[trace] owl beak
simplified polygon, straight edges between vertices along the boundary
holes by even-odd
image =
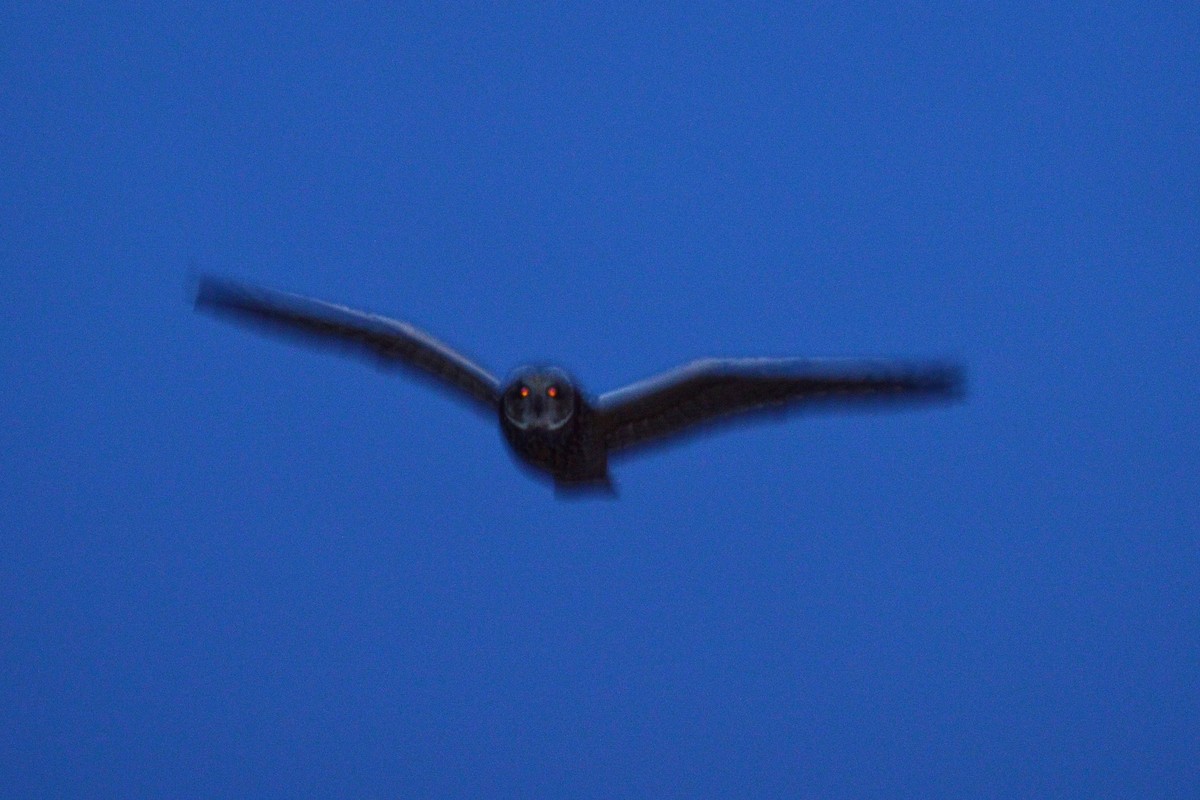
[[[545,411],[545,403],[543,399],[540,395],[535,395],[532,404],[532,409],[535,417],[542,417]]]

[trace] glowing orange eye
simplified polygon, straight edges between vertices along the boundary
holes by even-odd
[[[557,387],[551,385],[547,390],[547,395],[552,398],[556,397],[558,393]]]
[[[522,386],[519,391],[520,396],[523,398],[528,397],[530,393],[530,389],[526,386]]]

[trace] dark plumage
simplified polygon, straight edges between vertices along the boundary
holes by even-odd
[[[943,400],[962,395],[962,371],[952,366],[828,360],[754,359],[701,360],[590,401],[563,370],[553,367],[527,367],[517,370],[503,385],[487,371],[424,332],[406,323],[295,295],[203,277],[194,300],[197,308],[274,328],[318,342],[346,346],[382,360],[385,364],[405,367],[449,389],[481,412],[498,416],[502,432],[512,451],[524,464],[552,478],[558,489],[612,488],[607,462],[610,453],[633,450],[753,412],[780,411],[814,404]]]

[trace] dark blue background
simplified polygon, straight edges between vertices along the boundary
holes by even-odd
[[[0,11],[0,637],[0,795],[7,797],[1192,797],[1200,785],[1200,516],[1197,512],[1200,378],[1200,13],[1192,3],[1039,4],[551,4],[347,8],[335,3],[107,4],[7,3]],[[429,329],[500,373],[531,359],[560,362],[598,393],[702,355],[950,356],[970,367],[971,398],[961,406],[869,414],[820,414],[732,430],[616,465],[621,499],[567,504],[514,467],[495,428],[422,384],[191,313],[187,275],[200,268],[401,317]]]

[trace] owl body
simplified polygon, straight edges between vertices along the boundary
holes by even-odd
[[[611,489],[606,450],[598,435],[595,411],[564,371],[553,367],[521,369],[509,381],[499,404],[500,426],[506,441],[513,453],[525,465],[552,478],[559,490],[598,488]]]

